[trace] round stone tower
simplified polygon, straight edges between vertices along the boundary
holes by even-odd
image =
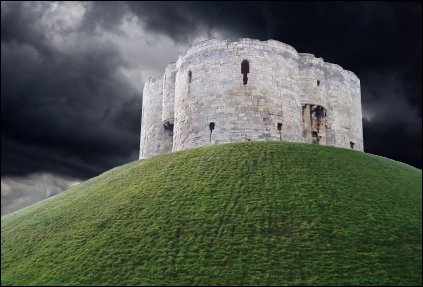
[[[147,81],[144,90],[140,153],[140,158],[167,152],[214,144],[254,140],[269,140],[311,143],[363,150],[360,80],[351,72],[343,70],[340,66],[324,62],[322,58],[316,58],[312,55],[298,53],[293,47],[274,40],[262,41],[247,39],[242,39],[237,42],[224,41],[212,39],[195,44],[175,63],[168,65],[163,76],[157,79]]]

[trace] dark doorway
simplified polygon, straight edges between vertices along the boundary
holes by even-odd
[[[282,141],[281,131],[282,129],[282,123],[278,123],[277,126],[277,128],[279,132],[280,137],[280,141]]]
[[[209,124],[210,132],[210,137],[209,141],[211,142],[211,139],[212,133],[215,127],[215,123],[214,122],[210,122]]]

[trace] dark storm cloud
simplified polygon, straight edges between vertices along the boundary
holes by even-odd
[[[129,9],[141,19],[145,24],[147,29],[159,33],[163,33],[168,35],[178,42],[184,42],[190,39],[194,33],[204,30],[209,31],[214,28],[231,31],[240,36],[248,36],[259,39],[267,39],[266,33],[266,29],[268,25],[266,15],[267,5],[261,3],[243,2],[245,3],[235,2],[155,2],[128,2]]]
[[[119,164],[136,159],[134,154],[138,148],[139,121],[141,106],[141,96],[117,70],[126,64],[118,49],[111,43],[89,38],[75,38],[81,42],[70,49],[60,49],[53,45],[51,37],[56,36],[70,37],[78,32],[79,27],[50,35],[49,26],[41,23],[43,16],[52,3],[39,3],[29,8],[30,2],[8,3],[4,11],[2,3],[1,91],[2,175],[15,174],[24,174],[36,171],[49,171],[86,178],[90,177]]]
[[[371,83],[367,86],[362,87],[362,94],[367,96],[363,105],[364,113],[368,115],[363,121],[364,133],[365,151],[400,161],[421,168],[422,164],[421,143],[422,145],[422,126],[421,115],[419,115],[419,106],[410,104],[406,99],[407,95],[411,93],[415,89],[407,85],[407,80],[403,78],[402,73],[393,71],[382,73],[364,73],[362,77],[366,82]]]
[[[1,11],[1,43],[6,42],[15,41],[19,43],[27,43],[39,47],[43,46],[45,39],[46,41],[45,34],[39,24],[40,19],[47,8],[51,6],[51,4],[47,2],[41,2],[34,6],[35,9],[26,9],[28,8],[23,2],[7,3],[2,2]]]
[[[364,127],[364,138],[366,145],[366,150],[370,150],[374,154],[379,155],[421,168],[422,162],[421,160],[422,156],[421,150],[422,140],[422,136],[420,131],[411,133],[407,131],[407,124],[400,122],[396,122],[389,125],[381,123],[375,123],[365,120],[363,121]],[[397,151],[403,147],[404,147],[401,151]]]
[[[128,9],[126,4],[121,2],[103,1],[96,1],[87,3],[86,4],[86,10],[81,26],[85,30],[94,30],[98,27],[108,30],[117,30],[124,16],[128,13]]]

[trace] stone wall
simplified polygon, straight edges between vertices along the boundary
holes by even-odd
[[[290,46],[274,40],[262,41],[247,39],[242,39],[237,42],[209,40],[195,44],[174,64],[170,64],[166,69],[162,79],[151,80],[147,81],[144,91],[140,158],[167,152],[212,144],[251,140],[268,140],[315,143],[359,150],[363,150],[360,80],[351,72],[343,70],[339,65],[327,63],[311,54],[298,53]]]
[[[172,151],[172,134],[170,134],[168,130],[164,129],[162,121],[162,106],[163,76],[161,76],[156,78],[147,80],[144,87],[143,94],[143,102],[141,124],[140,156],[140,158],[143,158],[160,154]]]

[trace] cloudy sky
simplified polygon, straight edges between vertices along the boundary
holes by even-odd
[[[5,214],[47,197],[116,166],[136,160],[138,155],[143,84],[146,79],[161,74],[168,63],[174,61],[196,42],[210,38],[226,39],[253,38],[262,40],[275,39],[293,46],[298,52],[314,54],[355,73],[361,79],[365,152],[391,158],[421,168],[422,121],[421,117],[422,91],[422,2],[402,2],[303,2],[299,3],[237,2],[37,2],[1,2],[1,214]]]

